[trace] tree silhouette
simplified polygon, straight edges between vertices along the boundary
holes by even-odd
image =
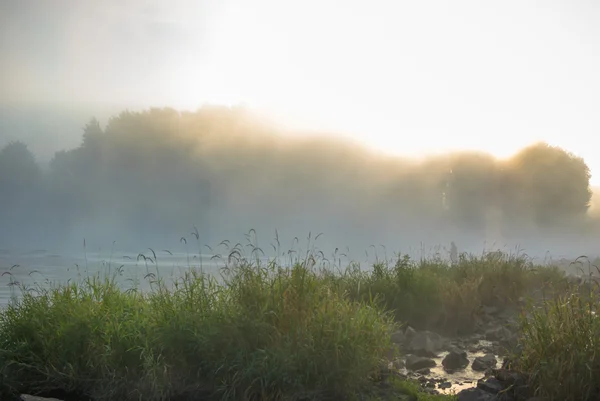
[[[545,143],[539,143],[526,148],[510,159],[506,170],[508,185],[510,189],[509,196],[519,212],[513,213],[520,217],[530,216],[538,225],[545,226],[564,223],[570,219],[577,219],[584,215],[588,210],[591,197],[589,182],[591,174],[588,167],[582,158],[576,156],[558,147],[550,146]]]
[[[469,233],[479,241],[487,230],[492,215],[494,228],[515,232],[528,225],[544,229],[561,226],[567,221],[579,221],[585,217],[590,199],[589,170],[583,160],[559,148],[536,143],[507,160],[498,160],[481,152],[461,152],[426,158],[418,161],[376,154],[358,146],[326,136],[284,136],[274,127],[254,119],[241,108],[205,107],[195,112],[180,113],[172,109],[152,109],[139,112],[125,111],[111,118],[103,129],[94,117],[83,128],[81,144],[75,148],[56,152],[45,175],[24,143],[11,143],[0,151],[0,215],[37,224],[42,221],[56,233],[67,232],[74,226],[94,232],[105,226],[108,236],[123,232],[126,237],[179,234],[198,224],[204,237],[229,236],[231,230],[241,232],[251,228],[271,230],[286,227],[300,232],[322,228],[347,237],[357,228],[373,235],[403,231],[419,239],[442,238],[452,232]]]
[[[0,152],[0,184],[2,200],[0,202],[3,207],[7,207],[9,203],[26,195],[36,190],[41,180],[41,170],[36,161],[34,156],[25,144],[19,141],[8,143]]]
[[[18,141],[9,143],[0,152],[0,220],[4,228],[11,231],[0,230],[0,240],[7,245],[13,236],[24,235],[32,231],[34,223],[38,223],[42,213],[40,206],[41,196],[42,172],[33,155],[24,143]]]

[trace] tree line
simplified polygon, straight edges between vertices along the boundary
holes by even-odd
[[[477,237],[485,234],[492,227],[503,236],[526,230],[580,229],[591,223],[588,213],[591,197],[590,172],[584,160],[560,148],[538,142],[503,160],[481,152],[458,152],[419,160],[381,155],[345,141],[326,136],[285,136],[275,127],[254,118],[242,108],[204,107],[195,112],[179,112],[172,109],[151,109],[138,112],[125,111],[109,119],[104,128],[93,118],[83,128],[81,144],[77,148],[57,151],[47,168],[42,168],[23,142],[11,142],[0,151],[0,240],[6,243],[40,237],[60,237],[75,233],[105,232],[107,236],[151,237],[173,236],[194,226],[212,240],[251,228],[303,230],[323,230],[348,236],[361,230],[373,236],[377,233],[434,236],[442,232],[467,231]]]

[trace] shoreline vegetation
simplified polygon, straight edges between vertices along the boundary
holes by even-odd
[[[21,294],[0,310],[0,396],[7,397],[24,393],[101,401],[124,400],[387,400],[527,400],[535,396],[550,400],[596,400],[600,395],[600,323],[597,318],[599,299],[595,278],[575,281],[556,266],[536,265],[525,256],[496,252],[475,256],[462,253],[453,263],[436,256],[416,261],[404,255],[375,262],[370,270],[361,270],[358,264],[332,267],[322,253],[313,249],[304,255],[290,256],[290,263],[264,262],[255,256],[263,252],[256,247],[246,256],[243,246],[236,246],[223,258],[226,265],[216,277],[192,266],[170,285],[151,267],[143,280],[149,280],[151,291],[123,290],[117,284],[119,270],[73,282],[27,288],[21,285]],[[467,349],[480,339],[491,340],[484,364],[496,354],[505,359],[498,370],[495,361],[484,370],[477,386],[454,395],[438,394],[427,377],[431,359],[447,349],[443,367],[461,370]],[[154,252],[143,259],[156,268],[157,257]]]

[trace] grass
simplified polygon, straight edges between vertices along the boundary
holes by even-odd
[[[297,265],[289,269],[255,266],[242,263],[226,273],[227,285],[221,285],[208,276],[190,271],[177,281],[174,289],[168,290],[159,280],[148,294],[120,291],[113,279],[90,278],[80,283],[39,290],[40,294],[25,293],[0,314],[0,378],[4,392],[21,392],[46,393],[58,389],[100,400],[162,400],[193,397],[203,394],[219,399],[290,399],[347,397],[364,387],[378,371],[383,357],[390,349],[389,330],[392,321],[387,313],[373,305],[351,302],[333,290],[306,266]]]
[[[439,258],[432,258],[420,261],[413,261],[407,256],[400,256],[393,262],[376,262],[371,271],[361,271],[357,265],[353,265],[340,274],[329,274],[329,279],[339,291],[347,294],[350,299],[362,302],[370,302],[376,295],[378,304],[385,309],[394,312],[395,320],[422,330],[431,329],[450,336],[471,334],[485,306],[494,306],[500,308],[516,307],[520,299],[536,288],[541,288],[551,283],[557,283],[563,280],[564,274],[553,266],[536,266],[525,256],[491,253],[478,256],[463,254],[457,264],[452,265]]]
[[[361,399],[365,401],[456,401],[457,397],[454,395],[435,395],[424,392],[417,382],[408,380],[402,380],[397,377],[391,377],[385,384],[384,386],[374,386],[370,389],[361,395]]]
[[[242,248],[236,246],[230,253],[220,280],[191,268],[171,285],[149,273],[152,288],[146,292],[120,289],[116,276],[92,276],[75,283],[36,287],[33,291],[22,286],[22,294],[0,313],[0,394],[27,393],[49,394],[57,390],[100,401],[125,400],[185,400],[203,397],[209,400],[261,400],[386,399],[395,394],[423,401],[451,399],[447,396],[432,396],[419,391],[418,385],[393,378],[384,393],[379,390],[381,366],[391,349],[390,334],[401,324],[408,324],[418,329],[431,329],[448,334],[464,334],[473,331],[473,323],[484,305],[511,306],[533,289],[563,278],[554,268],[535,266],[524,257],[496,253],[479,256],[462,255],[454,266],[436,257],[416,262],[402,255],[394,260],[374,263],[372,270],[364,271],[355,264],[344,270],[325,269],[326,260],[313,251],[286,267],[274,261],[266,263],[254,258],[258,252],[254,247],[250,258],[242,257]]]
[[[521,335],[520,344],[521,351],[516,358],[515,368],[528,374],[532,388],[539,395],[544,396],[551,400],[580,401],[600,400],[600,321],[598,317],[600,310],[600,294],[598,282],[592,279],[589,283],[572,286],[569,291],[560,291],[560,295],[537,306],[531,305],[527,314],[523,314],[520,319]]]

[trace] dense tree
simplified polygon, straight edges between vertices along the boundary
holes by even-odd
[[[550,146],[544,143],[539,143],[526,148],[510,159],[507,170],[512,188],[510,193],[513,206],[520,209],[518,216],[532,218],[536,224],[544,226],[558,224],[581,217],[587,212],[591,197],[591,193],[589,185],[590,174],[589,169],[582,159],[557,147]]]
[[[9,143],[0,152],[0,207],[5,208],[10,208],[21,199],[35,191],[39,186],[41,179],[41,171],[33,155],[24,143],[18,141]]]
[[[54,232],[68,232],[73,226],[94,232],[105,226],[108,236],[121,232],[131,236],[167,233],[174,236],[198,224],[203,236],[215,239],[252,228],[271,230],[291,227],[295,233],[323,228],[347,236],[352,228],[360,227],[376,240],[377,233],[394,232],[400,227],[418,237],[445,236],[445,229],[469,233],[480,240],[491,224],[507,232],[526,225],[548,229],[585,215],[590,201],[589,170],[583,160],[559,148],[540,143],[529,147],[507,160],[498,160],[484,153],[462,152],[417,161],[379,155],[358,146],[328,137],[283,137],[275,128],[255,119],[241,108],[207,107],[195,112],[180,113],[171,109],[152,109],[141,112],[124,112],[111,118],[103,129],[97,119],[91,119],[83,128],[81,145],[76,148],[57,152],[44,176],[24,143],[11,143],[0,152],[0,213],[10,214],[18,207],[24,212],[33,206],[20,201],[34,188],[47,222]],[[490,215],[495,215],[496,221],[490,223]]]
[[[38,183],[41,176],[41,170],[37,164],[34,156],[25,144],[19,141],[8,143],[0,152],[0,178],[3,188],[17,191],[27,189]]]
[[[0,231],[0,240],[6,242],[7,236],[23,234],[35,229],[32,225],[39,223],[42,179],[42,172],[33,155],[24,143],[18,141],[7,144],[0,152],[0,219],[2,223]]]
[[[82,148],[90,148],[92,149],[101,147],[100,141],[102,140],[103,132],[100,126],[100,122],[96,118],[92,118],[83,129],[83,133],[82,138],[83,140],[82,144]]]

